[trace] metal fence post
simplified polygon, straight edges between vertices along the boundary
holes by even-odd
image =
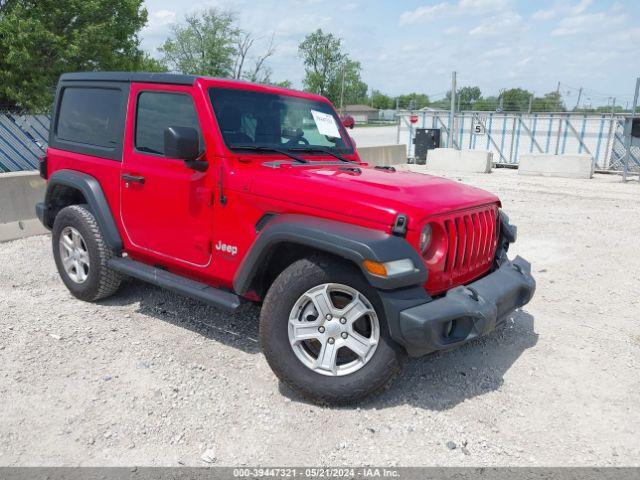
[[[625,159],[623,167],[623,182],[626,182],[627,178],[629,161],[631,156],[631,132],[633,121],[635,117],[638,99],[638,95],[640,90],[640,77],[638,77],[636,83],[633,105],[632,106],[631,114],[628,125],[629,125],[629,128],[625,128]],[[640,182],[640,175],[639,180]]]
[[[449,120],[449,133],[447,143],[447,147],[449,148],[453,145],[455,145],[455,131],[454,124],[455,120],[456,86],[456,73],[454,70],[452,73],[451,94],[451,98]]]
[[[510,154],[509,155],[509,163],[514,163],[513,154],[514,156],[514,147],[516,138],[516,124],[517,120],[516,119],[516,115],[514,114],[512,125],[511,134]]]
[[[557,136],[556,141],[555,154],[558,155],[559,153],[560,142],[562,131],[563,119],[562,115],[559,119],[559,122]]]

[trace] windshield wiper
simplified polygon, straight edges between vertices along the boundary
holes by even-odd
[[[301,147],[292,147],[287,150],[296,152],[319,153],[324,153],[328,155],[332,156],[344,162],[351,163],[358,163],[358,162],[346,158],[339,154],[327,149],[319,147]]]
[[[298,162],[303,163],[308,163],[307,160],[297,156],[293,154],[286,150],[273,147],[262,146],[250,145],[231,145],[230,149],[238,149],[256,151],[261,151],[274,152],[279,153],[293,159]]]

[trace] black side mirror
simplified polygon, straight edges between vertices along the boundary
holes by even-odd
[[[190,127],[170,126],[165,129],[164,134],[164,153],[166,157],[184,160],[187,167],[191,168],[197,171],[205,171],[208,166],[208,162],[197,160],[200,155],[199,135],[196,129]]]

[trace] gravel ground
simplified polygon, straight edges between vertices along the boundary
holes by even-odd
[[[134,280],[124,285],[119,295],[97,304],[80,303],[67,292],[55,271],[48,235],[0,244],[0,399],[0,465],[204,465],[206,460],[216,465],[541,465],[640,465],[640,334],[639,330],[640,304],[640,185],[619,183],[619,177],[601,175],[590,181],[517,177],[514,171],[498,170],[492,174],[453,177],[498,193],[513,222],[519,226],[519,241],[512,250],[530,260],[539,285],[536,297],[523,311],[516,312],[504,328],[454,351],[410,361],[390,390],[356,408],[322,408],[303,402],[274,378],[256,344],[258,308],[249,306],[233,316]]]

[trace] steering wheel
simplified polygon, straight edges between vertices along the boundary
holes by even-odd
[[[290,139],[285,145],[288,147],[295,146],[300,145],[298,144],[309,145],[309,141],[305,138],[301,136]]]

